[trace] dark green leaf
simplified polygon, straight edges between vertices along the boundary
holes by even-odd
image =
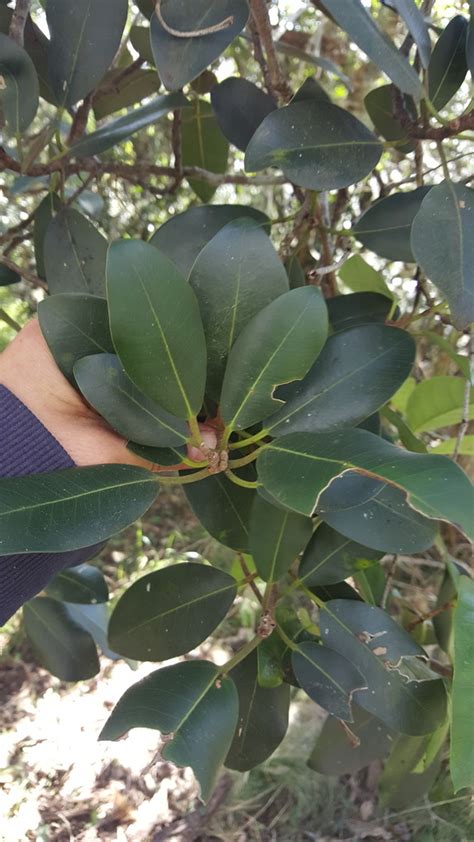
[[[295,289],[305,285],[305,275],[302,267],[297,257],[293,255],[285,262],[285,266],[288,277],[290,288]]]
[[[195,78],[224,51],[245,26],[249,12],[247,0],[163,0],[161,7],[162,16],[168,26],[180,32],[194,32],[214,26],[227,18],[231,18],[230,25],[216,32],[197,37],[189,38],[177,37],[170,34],[163,28],[156,15],[153,15],[151,25],[151,42],[157,68],[165,87],[169,90],[178,90]]]
[[[84,397],[108,422],[119,434],[138,443],[152,447],[169,447],[183,445],[189,436],[189,431],[185,422],[164,411],[137,389],[125,373],[119,360],[115,355],[101,354],[83,358],[74,366],[74,377]]]
[[[39,92],[41,97],[50,103],[55,103],[55,96],[51,84],[49,76],[48,57],[50,42],[40,28],[28,17],[26,22],[24,34],[24,47],[34,64],[38,78],[39,84]]]
[[[111,647],[122,655],[139,660],[159,661],[183,655],[193,649],[209,636],[224,618],[236,595],[236,583],[233,577],[215,568],[202,564],[188,562],[168,567],[142,577],[126,590],[113,611],[109,628],[109,640]]]
[[[392,292],[387,286],[381,274],[374,269],[357,253],[348,259],[339,270],[339,275],[345,285],[355,293],[366,292],[377,293],[386,297],[392,302],[394,297]]]
[[[138,68],[123,77],[123,67],[109,72],[105,77],[103,84],[105,91],[94,96],[93,105],[95,117],[99,120],[104,118],[115,112],[136,104],[158,92],[160,82],[155,71]]]
[[[74,382],[73,370],[76,362],[84,357],[102,352],[110,352],[114,350],[109,328],[107,304],[104,299],[89,295],[70,293],[71,294],[55,295],[45,299],[38,305],[38,313],[41,330],[56,363],[66,378]]]
[[[183,113],[181,130],[182,142],[182,160],[183,166],[198,167],[216,173],[224,173],[227,167],[228,153],[228,142],[222,133],[209,103],[201,99],[197,99],[193,102],[192,109]],[[216,186],[197,178],[190,178],[189,182],[196,195],[204,202],[208,202],[217,190]]]
[[[334,333],[371,322],[385,322],[392,308],[392,301],[384,295],[373,292],[359,292],[343,295],[339,295],[327,300],[329,320]]]
[[[256,222],[248,218],[242,218],[229,223],[217,233],[208,245],[200,252],[192,269],[189,279],[198,299],[207,342],[207,378],[206,393],[218,401],[227,360],[230,350],[244,327],[257,313],[288,289],[286,272],[275,250],[263,228]]]
[[[340,719],[352,722],[351,699],[354,691],[365,687],[365,682],[360,672],[355,667],[339,654],[325,647],[313,642],[298,643],[298,648],[292,652],[292,666],[299,685],[307,694],[310,698],[330,713]]]
[[[204,333],[197,300],[192,290],[169,259],[151,245],[138,240],[123,240],[113,243],[109,250],[107,265],[107,283],[112,337],[121,361],[127,374],[144,393],[169,412],[180,418],[191,418],[200,410],[203,401],[206,373],[206,350]]]
[[[336,599],[362,601],[362,599],[358,592],[346,582],[345,581],[327,585],[315,586],[310,587],[310,591],[321,600],[324,602],[328,602]]]
[[[474,319],[474,190],[466,186],[446,181],[432,188],[426,196],[413,222],[412,233],[412,248],[416,259],[432,282],[437,286],[446,297],[452,313],[455,325],[460,329],[469,326]],[[451,246],[446,249],[446,242]]]
[[[346,31],[357,45],[397,86],[400,90],[413,96],[417,99],[424,95],[422,85],[415,71],[406,58],[378,27],[370,13],[363,6],[361,0],[324,0],[324,5],[342,29]]]
[[[350,726],[350,730],[358,741],[355,745],[336,718],[331,716],[327,718],[308,762],[309,767],[320,774],[336,776],[353,773],[366,766],[373,761],[384,758],[389,753],[392,743],[391,733],[384,723],[377,719],[354,703],[352,707],[354,719]]]
[[[439,532],[436,521],[422,516],[407,504],[405,493],[400,489],[382,482],[375,482],[375,487],[371,496],[359,503],[358,487],[366,479],[359,475],[346,474],[332,482],[329,491],[332,503],[338,486],[347,485],[353,496],[351,505],[335,511],[327,510],[325,504],[326,492],[321,495],[318,512],[324,521],[347,537],[380,552],[406,553],[421,552],[432,546]]]
[[[100,668],[95,644],[91,635],[80,627],[71,617],[66,606],[54,599],[47,597],[36,597],[25,604],[23,611],[25,628],[34,652],[41,665],[54,675],[64,681],[76,681],[91,678],[98,673]]]
[[[394,104],[393,91],[396,90],[393,85],[384,85],[369,92],[364,99],[366,109],[377,131],[388,141],[396,141],[396,149],[404,153],[411,152],[414,148],[413,142],[408,138],[406,129],[400,123],[394,113]],[[404,102],[405,108],[413,119],[417,120],[417,112],[412,97],[405,97]]]
[[[462,84],[467,73],[466,46],[468,31],[468,22],[463,16],[457,15],[451,20],[436,42],[428,68],[429,92],[430,99],[436,109],[440,110],[450,101]]]
[[[340,582],[353,575],[374,565],[383,554],[368,548],[348,539],[323,523],[317,528],[304,552],[298,572],[298,578],[307,586],[325,585]]]
[[[474,755],[472,749],[472,703],[474,687],[474,582],[468,576],[460,576],[458,584],[458,600],[454,617],[454,670],[452,700],[451,775],[455,792],[466,787],[471,789],[474,785]]]
[[[144,16],[149,19],[154,12],[155,8],[155,0],[136,0],[136,4]]]
[[[298,90],[291,101],[291,102],[295,102],[309,100],[314,100],[331,103],[331,99],[320,83],[317,81],[315,77],[308,77]]]
[[[49,192],[40,204],[36,210],[34,220],[34,250],[38,276],[43,279],[46,278],[46,274],[44,252],[44,242],[48,226],[55,214],[62,206],[59,197],[54,193]]]
[[[271,505],[258,495],[253,504],[250,522],[250,539],[249,548],[259,575],[265,582],[275,582],[284,576],[295,559],[309,540],[312,534],[313,527],[311,518],[306,517]]]
[[[157,495],[158,487],[156,477],[148,471],[137,467],[122,465],[110,465],[70,469],[24,477],[0,479],[0,556],[36,552],[62,552],[90,546],[103,541],[132,523],[149,507]]]
[[[286,293],[280,296],[258,313],[241,332],[230,353],[223,383],[220,409],[223,420],[231,429],[242,429],[256,423],[279,408],[280,401],[274,398],[275,387],[303,377],[319,354],[327,336],[327,309],[323,298],[314,287],[304,287]]]
[[[318,507],[321,494],[335,477],[348,470],[358,470],[384,480],[403,489],[407,493],[409,502],[416,510],[429,517],[449,521],[457,525],[469,536],[473,530],[472,518],[473,490],[469,479],[463,471],[447,457],[407,452],[367,431],[357,429],[334,434],[293,433],[265,446],[257,461],[259,479],[280,503],[304,514],[311,515]]]
[[[388,259],[406,262],[415,262],[416,258],[413,254],[410,241],[411,227],[416,215],[420,209],[422,201],[430,189],[427,185],[411,191],[396,193],[378,201],[367,210],[355,224],[352,230],[357,237],[365,246],[379,255]]]
[[[243,78],[237,77],[230,77],[211,89],[211,102],[217,121],[224,136],[239,149],[244,151],[253,135],[265,117],[277,108],[274,98],[266,93],[251,82]]]
[[[366,127],[349,112],[324,101],[304,100],[270,113],[262,122],[248,145],[245,158],[245,169],[250,173],[269,167],[279,167],[296,185],[315,190],[330,190],[347,186],[360,180],[376,166],[382,151],[382,145]]]
[[[150,27],[144,26],[133,25],[130,29],[130,40],[132,45],[137,52],[145,61],[153,66],[155,63],[150,41]],[[155,72],[155,79],[159,80]]]
[[[34,118],[38,107],[39,87],[38,78],[32,61],[26,51],[6,35],[0,33],[0,72],[3,82],[0,92],[0,107],[11,135],[18,135],[26,131]]]
[[[128,138],[141,129],[154,123],[171,111],[189,106],[189,102],[180,92],[156,97],[145,105],[130,111],[125,115],[114,120],[90,134],[87,134],[71,147],[71,153],[78,157],[85,157],[99,154]]]
[[[57,213],[48,224],[44,240],[44,260],[46,276],[50,293],[84,292],[105,297],[105,270],[107,250],[107,241],[89,221],[77,211],[69,208],[64,208]]]
[[[471,76],[474,80],[474,8],[471,0],[470,1],[470,19],[467,37],[466,46],[466,56],[467,64],[471,74]]]
[[[174,262],[182,274],[187,278],[197,257],[206,244],[225,226],[232,221],[244,217],[254,220],[261,225],[269,220],[267,216],[251,207],[239,205],[216,205],[212,206],[199,206],[190,208],[186,211],[171,218],[157,230],[150,241],[153,245]]]
[[[65,602],[85,604],[94,604],[107,602],[109,598],[108,588],[102,572],[96,567],[90,564],[85,563],[74,567],[67,568],[56,575],[48,585],[46,590],[49,596]]]
[[[285,736],[288,726],[288,718],[290,699],[290,687],[286,684],[271,688],[263,688],[258,684],[257,669],[257,653],[253,652],[230,672],[237,689],[239,700],[239,713],[236,732],[225,761],[226,767],[240,771],[246,771],[255,767],[271,756]]]
[[[109,611],[107,603],[90,604],[66,603],[67,610],[72,619],[82,628],[91,635],[96,644],[107,658],[114,660],[118,660],[120,656],[115,653],[109,648],[107,638],[107,633],[109,621]],[[134,663],[129,661],[129,665],[134,669]]]
[[[221,543],[237,551],[249,552],[249,527],[250,515],[256,492],[239,486],[230,481],[223,473],[205,479],[198,483],[184,486],[186,496],[194,512],[206,530]],[[249,471],[251,480],[254,472]]]
[[[405,447],[409,450],[414,452],[425,453],[429,451],[424,442],[416,437],[411,429],[405,422],[399,413],[393,410],[389,407],[385,406],[380,413],[398,433],[398,437]]]
[[[363,675],[367,689],[354,692],[354,701],[389,726],[402,733],[413,735],[430,733],[446,718],[446,693],[442,679],[414,680],[407,677],[400,667],[405,657],[417,659],[426,658],[424,651],[410,637],[386,612],[381,609],[356,600],[338,600],[328,601],[321,610],[320,624],[322,637],[326,645],[338,652],[355,666]]]
[[[301,383],[293,385],[281,391],[287,403],[264,424],[274,437],[296,431],[324,432],[358,424],[378,409],[396,392],[410,372],[415,356],[415,343],[408,333],[399,329],[379,324],[365,324],[330,336],[320,356]]]
[[[191,766],[200,786],[202,799],[206,801],[210,795],[231,743],[238,719],[238,695],[233,681],[229,678],[220,676],[220,668],[206,661],[190,661],[157,670],[128,689],[120,700],[102,730],[99,740],[116,740],[133,727],[145,727],[159,730],[163,735],[171,735],[161,753],[164,760],[169,760],[179,766]]]
[[[385,573],[383,568],[380,564],[376,564],[354,575],[354,580],[357,587],[364,600],[372,605],[381,605],[383,601],[387,584]]]
[[[391,5],[399,14],[404,21],[416,44],[422,65],[427,68],[430,60],[431,50],[431,43],[428,28],[423,13],[413,0],[391,0]]]
[[[187,452],[185,447],[179,448],[155,448],[137,444],[134,442],[128,442],[127,449],[143,459],[148,461],[153,464],[157,464],[163,466],[172,466],[181,464]]]
[[[127,0],[47,0],[46,13],[51,39],[49,50],[49,71],[51,83],[59,105],[69,108],[82,99],[95,88],[114,58],[126,23],[128,4]]]
[[[16,272],[3,264],[0,263],[0,287],[7,286],[17,283],[21,280],[21,276]]]

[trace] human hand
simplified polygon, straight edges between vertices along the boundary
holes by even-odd
[[[78,466],[112,463],[132,464],[157,470],[156,466],[142,460],[127,449],[125,440],[111,429],[105,420],[86,403],[59,371],[43,337],[37,319],[28,323],[0,356],[0,383],[9,389],[42,423],[61,445]],[[201,429],[203,441],[212,450],[216,445],[216,435],[214,429],[202,424]],[[196,447],[189,447],[189,457],[196,461],[202,461],[205,457]]]

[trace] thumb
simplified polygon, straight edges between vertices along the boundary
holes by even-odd
[[[200,431],[202,439],[202,443],[207,449],[214,450],[217,445],[217,435],[215,429],[209,425],[201,424],[200,427]],[[199,448],[194,446],[188,446],[188,456],[195,461],[205,461],[207,457],[206,453]]]

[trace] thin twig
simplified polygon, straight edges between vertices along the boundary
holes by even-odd
[[[0,319],[16,332],[20,332],[21,326],[11,317],[9,315],[4,309],[0,307]]]
[[[257,32],[266,58],[266,62],[268,66],[271,83],[271,88],[270,92],[278,99],[284,103],[288,102],[291,98],[293,93],[288,83],[284,77],[281,71],[273,39],[272,30],[269,17],[268,10],[265,0],[250,0],[251,11]]]
[[[380,603],[380,607],[385,610],[388,599],[393,583],[394,575],[397,562],[397,555],[395,554],[392,558],[389,568],[383,594]]]
[[[231,15],[224,19],[220,22],[211,26],[202,29],[187,31],[177,30],[172,27],[164,20],[161,9],[161,0],[156,0],[155,11],[157,17],[161,25],[166,32],[171,35],[178,38],[196,38],[205,36],[219,32],[232,26],[234,22],[234,16]]]
[[[259,603],[263,606],[263,597],[255,583],[252,577],[252,575],[247,565],[244,557],[242,553],[238,553],[238,557],[240,566],[244,575],[249,581],[248,583]]]
[[[31,0],[16,0],[16,6],[12,16],[9,31],[9,37],[20,46],[23,46],[24,42],[24,31],[30,8]]]

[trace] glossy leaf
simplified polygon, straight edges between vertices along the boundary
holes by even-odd
[[[100,120],[116,112],[140,102],[144,99],[157,93],[160,83],[155,70],[138,68],[123,77],[123,68],[118,68],[106,74],[103,84],[105,89],[103,93],[97,93],[94,97],[93,106],[96,119]]]
[[[18,135],[26,131],[34,118],[38,107],[39,87],[38,78],[32,61],[26,51],[6,35],[0,32],[0,72],[3,82],[0,92],[0,107],[11,135]]]
[[[312,535],[313,527],[311,519],[287,510],[285,511],[272,505],[257,495],[253,505],[250,521],[250,539],[249,548],[259,575],[265,582],[275,582],[284,576],[295,559],[306,545]]]
[[[77,211],[69,208],[63,208],[52,218],[47,228],[44,241],[44,259],[46,276],[50,293],[84,292],[105,297],[105,269],[107,249],[107,241],[89,221]]]
[[[186,653],[193,649],[209,636],[224,618],[236,595],[236,583],[233,577],[215,568],[202,564],[188,562],[167,567],[142,577],[127,589],[118,602],[112,614],[109,629],[109,640],[111,647],[121,654],[134,659],[150,661],[166,660]]]
[[[67,602],[66,605],[68,612],[72,619],[83,629],[91,635],[96,644],[104,655],[111,660],[118,660],[120,656],[115,653],[109,648],[107,640],[107,633],[109,621],[109,609],[106,603],[89,604],[71,603]],[[135,668],[135,662],[128,661],[129,665],[132,669]]]
[[[109,598],[108,588],[102,572],[96,567],[90,564],[85,563],[74,567],[67,568],[57,574],[47,587],[47,595],[65,602],[85,604],[94,604],[107,602]]]
[[[361,0],[324,0],[324,5],[342,29],[348,33],[351,39],[376,65],[379,69],[385,73],[400,90],[419,99],[423,94],[422,85],[415,71],[406,58],[378,27],[370,13],[364,7]]]
[[[201,523],[208,532],[221,543],[237,551],[244,552],[249,552],[249,524],[251,511],[256,494],[254,490],[239,486],[230,481],[225,475],[221,473],[202,480],[198,483],[184,486],[186,496],[194,512]],[[252,470],[247,468],[248,474],[240,473],[245,478],[254,479]]]
[[[311,699],[337,718],[347,721],[352,722],[351,700],[353,692],[357,689],[364,688],[365,682],[360,672],[353,665],[340,655],[332,650],[313,642],[301,642],[292,653],[292,667],[299,685]]]
[[[173,466],[181,464],[187,452],[185,447],[173,448],[158,448],[145,446],[129,441],[126,448],[141,458],[153,464],[164,466]]]
[[[71,153],[78,157],[86,157],[99,154],[132,136],[136,132],[152,124],[173,110],[185,108],[191,104],[181,93],[170,94],[156,97],[145,105],[130,111],[125,115],[110,122],[93,132],[85,135],[71,147]]]
[[[474,77],[474,8],[472,0],[470,0],[470,18],[468,31],[466,43],[466,58],[469,70],[473,79]]]
[[[281,402],[274,398],[274,390],[279,384],[303,378],[321,350],[327,335],[327,309],[322,297],[314,287],[304,287],[281,295],[256,315],[241,332],[230,353],[223,383],[220,409],[223,420],[231,429],[242,429],[255,423],[278,409]]]
[[[162,734],[170,736],[161,752],[163,759],[173,762],[180,766],[191,766],[200,786],[201,796],[204,801],[209,798],[232,741],[238,718],[238,697],[234,682],[229,678],[220,676],[220,668],[206,661],[188,661],[155,671],[128,689],[118,703],[101,732],[99,740],[116,740],[133,727],[144,727],[159,730]]]
[[[49,192],[41,202],[35,211],[34,222],[34,235],[33,233],[35,257],[38,276],[44,279],[46,275],[44,251],[44,241],[49,224],[54,216],[61,207],[61,203],[59,197],[54,193]]]
[[[66,378],[74,382],[73,368],[77,361],[86,356],[114,350],[109,328],[107,304],[105,300],[94,296],[75,293],[55,295],[45,299],[38,305],[38,313],[41,330],[56,363]]]
[[[407,402],[406,413],[408,422],[413,430],[418,433],[433,430],[458,424],[463,420],[463,411],[465,387],[465,379],[460,377],[441,375],[419,382],[411,393]],[[474,418],[474,394],[469,409],[469,418]]]
[[[324,101],[305,100],[293,103],[269,114],[260,125],[248,145],[245,158],[245,168],[247,172],[255,172],[270,167],[279,167],[296,185],[315,190],[330,190],[344,187],[359,181],[376,166],[382,151],[382,145],[372,133],[349,112]]]
[[[127,0],[47,0],[46,13],[51,39],[49,50],[49,71],[51,83],[60,106],[69,108],[82,99],[95,88],[112,62],[118,49],[126,21],[128,5]]]
[[[398,329],[379,324],[357,326],[330,336],[320,356],[301,383],[290,386],[281,394],[286,400],[286,404],[263,425],[274,437],[297,431],[324,432],[358,424],[373,413],[393,395],[409,374],[415,358],[415,344],[409,334]]]
[[[410,238],[412,224],[424,198],[430,189],[427,185],[411,191],[396,193],[378,201],[367,210],[354,225],[352,230],[363,245],[380,256],[388,259],[406,262],[415,262],[417,258],[413,253]]]
[[[168,26],[181,32],[194,32],[214,26],[227,18],[231,18],[230,25],[217,32],[197,37],[189,38],[177,37],[169,34],[163,27],[155,14],[151,22],[151,42],[157,68],[164,85],[169,90],[178,90],[194,79],[219,56],[242,30],[246,24],[249,12],[246,0],[163,0],[161,7],[162,16]]]
[[[348,470],[358,470],[402,488],[408,494],[408,501],[413,508],[431,518],[447,520],[457,525],[468,535],[472,534],[472,516],[473,490],[469,479],[460,468],[447,457],[407,452],[364,430],[356,429],[334,434],[293,433],[265,446],[257,461],[259,479],[278,501],[303,514],[311,515],[318,507],[321,494],[335,477]]]
[[[246,79],[238,77],[230,77],[211,89],[211,103],[218,123],[222,132],[229,142],[233,144],[239,149],[244,151],[258,127],[266,116],[277,108],[274,98]]]
[[[392,309],[392,301],[384,295],[370,292],[361,292],[335,296],[327,300],[328,313],[331,326],[334,332],[339,332],[357,326],[373,322],[385,323]]]
[[[54,675],[64,681],[77,681],[91,678],[98,673],[100,667],[95,644],[90,634],[81,628],[71,617],[66,606],[57,600],[46,597],[36,597],[25,604],[23,611],[24,624],[32,648],[41,665]]]
[[[260,687],[269,689],[280,686],[284,680],[285,674],[283,659],[289,649],[275,630],[270,636],[262,641],[257,650],[258,674],[258,683]]]
[[[447,26],[440,36],[434,48],[428,70],[428,90],[430,99],[436,109],[440,110],[448,103],[460,87],[463,82],[468,70],[466,56],[466,45],[468,33],[468,22],[463,16],[458,15],[451,19]]]
[[[158,487],[156,477],[148,471],[137,467],[122,465],[109,465],[80,468],[74,468],[24,477],[0,479],[0,556],[15,554],[45,552],[63,552],[89,546],[103,541],[133,523],[151,504],[157,495]]]
[[[227,359],[233,345],[247,323],[262,309],[280,295],[288,290],[288,281],[284,267],[262,226],[247,217],[230,222],[221,229],[199,254],[193,267],[189,279],[198,299],[207,342],[207,380],[206,393],[218,400]]]
[[[305,273],[298,258],[293,255],[285,262],[285,266],[289,281],[290,289],[295,289],[305,285]]]
[[[413,0],[391,0],[392,7],[397,11],[405,23],[417,46],[421,62],[424,68],[427,68],[430,60],[431,48],[431,43],[428,28],[423,13]]]
[[[321,495],[318,512],[325,522],[349,538],[380,552],[407,553],[421,552],[432,546],[439,532],[436,521],[422,516],[407,504],[405,493],[400,489],[386,483],[374,481],[375,487],[370,497],[359,503],[358,498],[358,486],[363,485],[365,478],[359,475],[346,474],[333,482],[329,490]],[[348,485],[353,494],[352,505],[333,511],[326,511],[325,500],[329,494],[334,498],[335,486]]]
[[[201,99],[196,99],[192,105],[192,109],[183,113],[181,130],[182,146],[182,160],[183,166],[198,167],[216,173],[224,173],[227,167],[228,155],[228,142],[222,133],[217,122],[210,104]],[[197,178],[190,178],[189,183],[196,195],[204,202],[209,202],[216,190],[216,186]]]
[[[474,582],[468,576],[461,576],[458,583],[458,600],[454,617],[454,669],[452,699],[451,774],[455,793],[466,787],[471,788],[474,784],[474,757],[472,749],[472,701],[474,689]]]
[[[269,219],[262,213],[249,206],[235,205],[210,205],[193,207],[184,212],[171,217],[167,222],[158,229],[151,239],[151,243],[174,262],[184,277],[188,277],[194,263],[200,252],[224,226],[233,221],[244,217],[255,221],[261,226]]]
[[[449,182],[444,182],[432,188],[426,196],[413,222],[411,240],[414,256],[429,278],[446,297],[456,326],[461,329],[470,325],[474,317],[474,190],[466,186]],[[451,246],[446,249],[446,242]]]
[[[442,679],[414,680],[407,677],[400,668],[404,658],[426,658],[424,651],[410,637],[386,612],[381,609],[356,600],[337,600],[328,601],[321,610],[320,622],[322,638],[325,644],[339,653],[356,667],[363,675],[367,689],[353,692],[354,701],[391,728],[408,735],[420,735],[432,732],[446,718],[446,693]]]
[[[305,79],[305,81],[297,91],[291,101],[291,102],[295,102],[309,100],[314,100],[331,103],[330,97],[316,78],[313,76]]]
[[[347,538],[325,524],[321,524],[314,533],[303,554],[298,573],[298,577],[307,587],[331,584],[340,582],[353,575],[374,565],[383,553],[361,545]]]
[[[359,592],[364,600],[369,604],[377,606],[383,603],[386,586],[387,582],[384,569],[380,564],[376,564],[354,575],[354,580]]]
[[[376,129],[386,140],[396,142],[395,146],[398,151],[405,153],[413,151],[414,147],[413,141],[408,137],[407,132],[394,114],[394,104],[393,91],[396,90],[393,85],[384,85],[369,92],[364,99],[366,109]],[[412,118],[417,119],[417,111],[412,97],[405,97],[404,106]]]
[[[149,244],[136,240],[121,240],[111,245],[107,262],[107,287],[112,335],[115,347],[126,372],[138,388],[166,410],[179,418],[190,418],[200,410],[204,393],[206,370],[206,351],[204,334],[197,300],[192,290],[169,259]]]
[[[339,270],[339,275],[345,285],[355,293],[368,292],[379,294],[385,296],[391,301],[393,300],[393,294],[387,286],[381,274],[374,269],[359,255],[356,254],[349,258]]]
[[[126,375],[117,356],[109,354],[101,354],[83,358],[74,365],[74,377],[84,397],[108,422],[119,434],[138,443],[152,447],[167,447],[183,445],[189,437],[189,431],[185,422],[171,415],[163,410],[141,392]]]
[[[383,759],[390,751],[392,743],[392,736],[390,731],[384,723],[377,719],[354,703],[352,704],[353,718],[350,729],[359,743],[354,745],[338,720],[331,716],[327,718],[319,735],[315,746],[308,760],[308,766],[314,771],[324,775],[339,776],[343,774],[352,774],[375,760]]]
[[[384,769],[380,778],[379,787],[381,804],[385,807],[390,807],[395,810],[402,810],[419,801],[430,789],[439,771],[441,760],[439,749],[428,768],[418,772],[417,764],[419,764],[430,742],[432,735],[426,735],[422,737],[399,736],[395,741],[390,754],[385,763]],[[437,729],[441,732],[446,736],[445,730]]]
[[[290,687],[286,683],[274,688],[261,688],[258,682],[257,669],[257,653],[253,652],[231,671],[230,675],[236,686],[239,698],[239,713],[236,731],[225,761],[226,767],[240,771],[246,771],[255,767],[271,756],[285,736],[287,730],[290,699]]]

